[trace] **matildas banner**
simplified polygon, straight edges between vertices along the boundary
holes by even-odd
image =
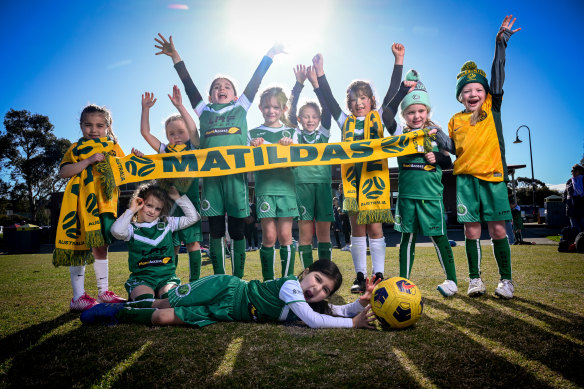
[[[397,136],[360,141],[322,144],[264,145],[258,147],[242,146],[230,146],[189,151],[151,155],[140,157],[134,155],[118,158],[109,156],[104,163],[97,164],[96,168],[106,177],[106,192],[113,187],[129,183],[163,178],[206,177],[226,175],[267,169],[302,166],[327,165],[364,162],[384,159],[416,153],[424,152],[424,132],[420,130]]]

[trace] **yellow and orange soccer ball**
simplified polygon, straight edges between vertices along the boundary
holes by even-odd
[[[371,297],[371,306],[374,313],[384,329],[394,328],[395,329],[400,329],[408,327],[416,323],[422,315],[423,307],[423,302],[421,292],[417,286],[406,278],[398,277],[395,277],[381,281],[375,288]]]

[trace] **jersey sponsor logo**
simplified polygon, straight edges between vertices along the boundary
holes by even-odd
[[[184,284],[175,288],[175,292],[176,296],[180,297],[184,297],[188,295],[190,293],[191,289],[191,285],[189,284]]]
[[[138,268],[142,268],[150,266],[163,266],[168,264],[172,262],[172,258],[168,256],[167,257],[161,258],[153,258],[140,260],[138,263]]]
[[[467,207],[463,204],[458,204],[457,207],[457,212],[458,216],[465,216],[468,212],[468,211]]]
[[[215,128],[205,132],[205,137],[212,137],[216,136],[229,135],[240,134],[242,133],[241,128],[237,127],[224,127],[222,128]]]
[[[132,156],[125,164],[126,169],[131,175],[135,176],[142,177],[146,176],[154,171],[155,167],[155,163],[151,159],[142,157]]]
[[[260,212],[264,213],[270,211],[271,209],[271,207],[269,203],[265,201],[260,205],[259,210],[260,208]]]
[[[201,203],[201,209],[204,211],[206,211],[210,209],[210,203],[207,199],[203,199]]]
[[[402,169],[405,170],[422,170],[432,172],[436,170],[436,167],[432,165],[428,164],[420,163],[403,163],[402,165]]]

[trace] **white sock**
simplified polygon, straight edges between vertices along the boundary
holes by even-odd
[[[75,301],[85,294],[84,286],[85,266],[69,266],[72,287],[73,289],[73,301]]]
[[[374,274],[378,272],[384,274],[384,267],[386,247],[385,237],[375,239],[369,239],[369,243],[371,255],[372,263],[372,273]]]
[[[108,258],[104,259],[96,259],[93,265],[97,282],[98,294],[101,294],[108,290]]]
[[[361,272],[365,276],[367,276],[367,264],[366,260],[367,250],[366,237],[357,237],[351,236],[351,253],[356,273]]]

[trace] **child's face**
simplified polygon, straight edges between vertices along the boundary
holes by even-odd
[[[306,106],[306,107],[302,109],[301,115],[299,116],[299,120],[301,125],[303,129],[309,132],[313,132],[318,126],[320,122],[320,116],[314,108],[310,106]]]
[[[224,78],[219,78],[214,81],[211,88],[210,103],[224,104],[229,103],[237,99],[232,85],[230,81]]]
[[[148,196],[144,201],[144,205],[138,212],[137,219],[139,223],[149,223],[157,219],[160,215],[164,205],[163,201],[154,196]]]
[[[170,145],[181,145],[186,143],[190,138],[185,122],[182,120],[174,120],[169,123],[166,127],[166,134]]]
[[[427,119],[428,113],[427,107],[422,104],[413,104],[408,106],[404,112],[403,111],[403,116],[405,120],[408,127],[414,129],[419,129],[423,127]]]
[[[103,114],[93,112],[95,113],[91,113],[85,114],[83,120],[81,124],[81,128],[82,132],[84,138],[89,139],[95,139],[106,136],[106,131],[108,126]]]
[[[286,111],[287,107],[282,107],[280,105],[275,97],[272,97],[267,101],[260,103],[259,107],[262,113],[264,120],[264,125],[270,127],[278,127],[281,125],[280,120],[281,115]]]
[[[372,99],[366,95],[361,91],[351,92],[349,102],[349,108],[352,114],[358,117],[362,117],[367,115],[372,109]]]
[[[475,111],[481,107],[486,98],[486,92],[482,84],[478,83],[469,83],[464,86],[461,93],[461,102],[465,107],[467,111],[471,112]]]
[[[300,282],[306,302],[311,303],[320,302],[329,296],[334,288],[334,280],[328,276],[319,271],[306,272]]]

